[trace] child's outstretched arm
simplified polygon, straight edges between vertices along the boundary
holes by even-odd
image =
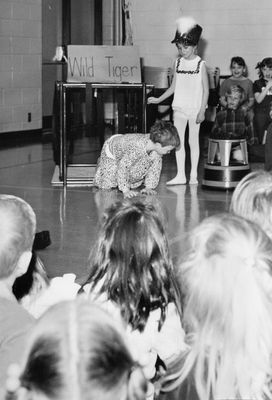
[[[143,194],[151,194],[151,195],[156,193],[154,189],[158,186],[160,178],[162,166],[162,158],[160,157],[161,158],[156,158],[152,163],[145,177],[144,184],[145,184],[145,188],[140,192]]]
[[[261,92],[256,92],[255,94],[255,98],[256,102],[260,104],[264,99],[268,93],[269,91],[272,87],[272,80],[269,80],[266,85]]]
[[[173,94],[174,94],[176,82],[176,71],[174,74],[172,82],[170,86],[162,95],[157,98],[152,96],[147,99],[147,103],[150,104],[158,104],[160,103],[169,97]],[[175,68],[174,70],[175,71]]]
[[[205,113],[208,101],[209,91],[209,84],[207,71],[205,63],[203,63],[201,70],[202,78],[202,82],[203,92],[201,106],[196,119],[196,123],[200,123],[204,121],[205,117]]]

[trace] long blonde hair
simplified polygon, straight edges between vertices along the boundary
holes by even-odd
[[[261,399],[265,396],[271,400],[270,381],[272,374],[271,362],[272,348],[272,245],[268,236],[255,224],[239,217],[229,214],[221,214],[206,219],[191,232],[189,248],[185,258],[180,267],[180,276],[185,297],[184,322],[187,329],[190,347],[176,384],[183,382],[189,376],[193,378],[198,395],[201,400],[220,399]]]

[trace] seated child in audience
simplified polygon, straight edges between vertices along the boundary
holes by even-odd
[[[265,162],[264,166],[266,171],[271,171],[272,169],[272,102],[271,100],[269,112],[270,123],[267,128],[265,142]]]
[[[126,324],[128,333],[136,359],[145,359],[145,367],[144,371],[148,380],[156,379],[157,366],[161,363],[167,369],[168,365],[184,350],[184,333],[180,319],[181,302],[176,284],[164,223],[164,218],[158,202],[131,201],[127,199],[122,202],[115,203],[107,211],[99,233],[97,243],[90,256],[90,274],[83,288],[91,300],[98,302],[108,309],[112,315],[121,314]],[[149,397],[153,397],[154,387],[150,384]]]
[[[260,145],[264,142],[264,134],[268,127],[271,122],[270,113],[272,97],[272,57],[267,57],[257,64],[256,69],[258,69],[259,79],[253,82],[253,88],[255,97],[254,116],[254,128],[259,140]]]
[[[250,144],[253,138],[252,124],[248,114],[242,106],[244,95],[244,90],[238,85],[232,85],[226,93],[226,97],[227,107],[217,113],[213,128],[212,127],[211,138],[226,139],[241,139],[246,138]],[[242,159],[237,150],[233,153],[233,157],[237,159]]]
[[[129,350],[122,327],[115,322],[107,312],[87,301],[79,298],[74,301],[62,302],[49,309],[38,321],[29,340],[24,362],[21,369],[13,365],[9,370],[9,378],[6,385],[7,389],[7,398],[57,400],[119,400],[123,399],[132,400],[144,400],[147,386],[142,370],[134,360]]]
[[[143,183],[144,187],[141,192],[145,194],[155,194],[154,190],[158,185],[160,177],[162,165],[162,156],[168,153],[179,146],[180,142],[179,136],[177,130],[172,123],[165,121],[158,121],[151,127],[150,134],[127,134],[123,135],[119,134],[111,136],[104,144],[98,164],[94,180],[94,185],[102,189],[109,189],[118,187],[118,189],[124,193],[125,197],[132,197],[138,194],[134,189],[140,187]]]
[[[25,342],[34,324],[34,320],[32,316],[18,304],[12,291],[12,287],[16,279],[26,272],[32,256],[32,249],[36,227],[36,217],[34,211],[30,205],[22,199],[15,196],[0,194],[0,218],[1,222],[0,229],[0,399],[2,400],[4,395],[3,391],[6,378],[6,371],[9,364],[15,362],[20,362],[24,349]]]
[[[172,384],[168,383],[167,389],[180,385],[179,399],[197,399],[205,400],[228,399],[271,399],[272,359],[272,298],[271,294],[272,282],[272,261],[271,240],[257,224],[230,213],[209,217],[203,220],[191,233],[188,248],[180,267],[181,286],[185,297],[183,322],[187,328],[187,339],[190,346],[184,357],[180,370],[172,376]]]
[[[272,238],[272,174],[261,169],[259,170],[253,171],[246,175],[237,185],[233,193],[230,205],[230,212],[250,220],[256,223]]]
[[[224,80],[220,86],[220,103],[223,108],[227,108],[228,107],[226,95],[229,91],[232,85],[233,87],[238,85],[243,88],[244,92],[244,96],[241,102],[241,106],[245,111],[250,112],[251,118],[254,116],[252,111],[254,103],[253,83],[247,76],[247,70],[245,61],[242,57],[236,56],[232,57],[230,65],[231,75],[230,77]]]

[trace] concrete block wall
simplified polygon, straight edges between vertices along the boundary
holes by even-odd
[[[1,0],[0,5],[0,132],[20,131],[40,129],[42,125],[41,82],[41,0]],[[29,121],[29,114],[31,114],[31,121]]]
[[[248,67],[249,77],[253,80],[258,78],[255,68],[256,64],[265,57],[272,57],[272,26],[271,22],[272,8],[272,0],[251,1],[247,0],[138,0],[131,2],[133,10],[132,20],[134,43],[139,46],[141,55],[145,65],[165,67],[169,67],[176,54],[175,48],[170,42],[175,31],[175,20],[182,15],[192,15],[203,28],[203,40],[200,51],[208,66],[219,66],[222,75],[229,74],[229,65],[231,57],[238,55],[244,57]]]

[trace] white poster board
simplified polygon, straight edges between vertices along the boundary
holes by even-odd
[[[73,82],[120,83],[141,83],[141,73],[139,51],[137,46],[106,46],[68,45],[67,50],[68,65],[67,82]]]

